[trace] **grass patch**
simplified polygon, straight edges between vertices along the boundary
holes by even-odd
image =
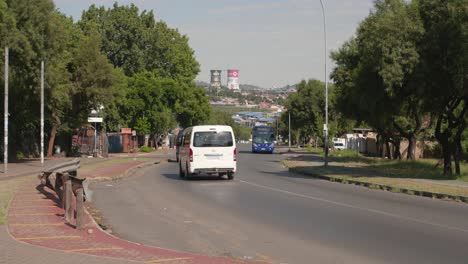
[[[27,180],[31,179],[31,177],[22,177],[20,178],[15,178],[8,180],[4,180],[0,181],[0,225],[4,225],[6,222],[6,213],[7,207],[9,203],[19,186]]]
[[[118,164],[122,164],[135,161],[134,158],[128,157],[128,158],[111,159],[89,164],[84,164],[80,170],[88,171],[96,168],[108,165]],[[135,158],[138,161],[142,161],[147,162],[152,161],[155,159],[147,158]]]
[[[154,150],[150,147],[146,146],[142,146],[139,150],[140,152],[149,153],[153,151]]]
[[[324,152],[322,148],[316,148],[308,146],[307,148],[306,148],[308,152],[315,154],[324,155]]]
[[[441,180],[459,180],[468,181],[468,164],[465,162],[461,163],[461,175],[458,177],[447,178],[447,177],[443,175],[443,170],[442,165],[439,164],[437,160],[427,159],[426,160],[408,161],[385,161],[383,160],[375,163],[369,166],[369,170],[370,169],[376,172],[380,175],[389,177],[408,178],[422,179]]]
[[[346,149],[346,150],[333,151],[329,153],[331,157],[351,157],[356,158],[354,157],[359,157],[361,156],[358,152],[351,150]]]
[[[389,186],[389,191],[400,192],[404,189],[409,189],[405,192],[409,194],[414,194],[414,191],[424,191],[443,194],[468,197],[468,187],[455,185],[457,179],[468,180],[468,164],[465,162],[461,164],[462,177],[458,178],[449,179],[443,175],[441,166],[436,166],[439,162],[435,160],[401,161],[390,161],[382,159],[370,158],[371,163],[359,162],[349,164],[345,161],[336,161],[327,168],[309,161],[299,160],[287,160],[283,161],[285,166],[292,169],[297,172],[309,175],[324,175],[332,178],[331,181],[341,180],[346,182],[351,180],[368,183],[370,188],[375,188],[379,189],[377,185],[384,185]]]

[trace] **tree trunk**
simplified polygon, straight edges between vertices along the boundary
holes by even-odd
[[[296,142],[295,143],[297,146],[298,148],[300,145],[300,141],[301,133],[299,129],[296,136]]]
[[[392,155],[390,147],[390,142],[387,140],[385,143],[385,153],[387,154],[385,154],[388,159],[392,159]]]
[[[407,159],[410,160],[415,160],[416,158],[416,150],[417,142],[416,138],[414,134],[410,134],[408,138],[407,136],[408,142],[408,146]]]
[[[61,122],[55,111],[52,112],[52,117],[54,118],[56,122],[54,124],[52,128],[48,146],[47,158],[51,158],[53,154],[53,148],[56,135],[57,131],[57,129],[61,124]]]
[[[452,173],[451,155],[453,153],[451,153],[449,144],[442,144],[443,153],[444,163],[444,175],[450,177],[452,176],[453,172]]]
[[[441,113],[438,118],[435,130],[435,136],[437,139],[442,148],[442,150],[444,161],[444,167],[443,172],[444,176],[451,177],[452,175],[452,170],[451,157],[452,153],[451,149],[451,145],[449,141],[450,135],[450,129],[445,129],[442,133],[442,128],[441,128],[444,117]]]
[[[401,158],[400,145],[400,140],[398,139],[399,140],[394,140],[393,144],[394,146],[394,159],[396,159],[401,160],[402,156]]]
[[[460,162],[460,161],[462,158],[462,151],[461,140],[458,140],[457,138],[457,142],[454,142],[453,150],[454,148],[453,155],[455,163],[455,172],[457,176],[461,175]]]

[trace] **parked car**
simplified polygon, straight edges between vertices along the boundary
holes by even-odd
[[[226,126],[215,125],[213,126],[196,126],[185,129],[183,134],[183,142],[180,147],[179,162],[179,168],[180,176],[187,179],[194,175],[206,174],[213,175],[217,175],[220,177],[227,175],[229,180],[233,180],[237,167],[237,156],[236,141],[232,127]]]
[[[176,161],[179,162],[180,148],[180,147],[182,144],[183,140],[184,130],[180,130],[177,135],[175,143],[176,151]]]
[[[333,146],[335,148],[333,149],[339,150],[343,150],[345,149],[345,145],[343,143],[339,142],[335,142]]]

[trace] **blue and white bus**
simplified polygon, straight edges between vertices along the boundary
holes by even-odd
[[[267,126],[255,126],[252,130],[252,152],[255,153],[273,153],[275,146],[275,132],[274,128]]]

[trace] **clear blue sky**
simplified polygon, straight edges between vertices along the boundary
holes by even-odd
[[[133,3],[141,9],[154,10],[157,19],[164,20],[172,27],[176,27],[190,38],[190,45],[195,51],[197,59],[201,64],[201,72],[196,79],[208,82],[210,69],[240,69],[240,83],[258,85],[265,88],[282,86],[296,83],[303,79],[314,78],[324,80],[323,27],[319,0],[169,0],[125,0],[117,1],[120,5]],[[323,0],[326,8],[327,20],[328,47],[329,51],[336,49],[353,35],[360,21],[368,15],[373,5],[373,0]],[[82,12],[92,4],[110,6],[116,1],[113,0],[54,0],[58,10],[78,20]],[[329,71],[332,67],[330,60]]]

